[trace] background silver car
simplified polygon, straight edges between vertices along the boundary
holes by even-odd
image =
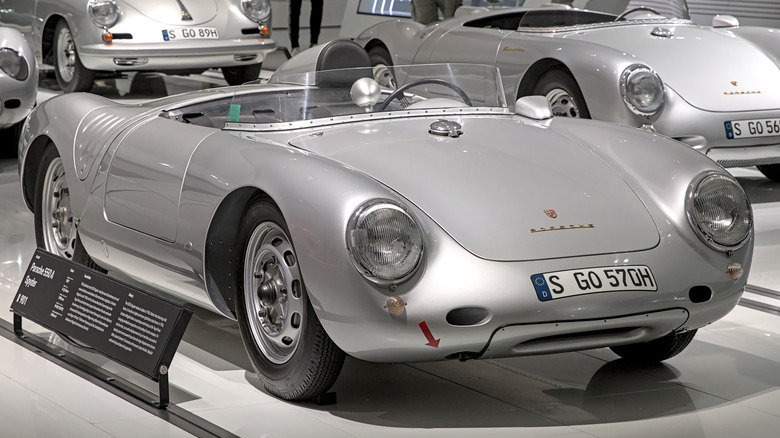
[[[97,71],[155,71],[171,73],[200,72],[208,68],[221,68],[228,84],[238,84],[258,78],[265,55],[276,47],[270,38],[271,0],[1,0],[0,5],[0,24],[16,28],[24,33],[33,46],[38,62],[53,65],[59,86],[66,92],[90,90]]]
[[[38,81],[38,73],[35,59],[31,48],[22,34],[10,28],[0,27],[0,151],[3,155],[16,153],[19,133],[25,118],[35,104]]]
[[[553,117],[544,98],[535,95],[517,101],[514,114],[506,107],[496,67],[470,64],[427,65],[393,68],[399,89],[381,89],[373,79],[367,53],[353,41],[339,40],[303,52],[280,67],[266,84],[190,92],[137,105],[121,105],[92,94],[67,94],[45,101],[31,114],[21,146],[20,171],[24,201],[35,214],[36,241],[46,250],[89,265],[152,292],[167,293],[238,320],[245,347],[267,390],[285,399],[306,399],[325,392],[338,376],[345,353],[370,362],[402,362],[518,356],[610,346],[620,356],[641,361],[661,361],[683,351],[698,329],[724,316],[738,303],[748,276],[753,248],[752,211],[745,194],[735,179],[706,157],[669,138],[609,123]]]
[[[589,117],[657,131],[686,143],[727,167],[755,165],[769,178],[780,181],[780,68],[778,64],[780,33],[774,29],[755,27],[739,27],[736,18],[723,16],[715,18],[712,27],[698,26],[687,20],[687,8],[684,0],[632,1],[591,1],[587,6],[612,8],[613,13],[577,9],[556,5],[534,8],[513,8],[490,11],[478,8],[459,8],[457,17],[428,27],[407,21],[388,21],[370,28],[355,39],[370,52],[373,65],[409,64],[437,62],[473,62],[499,66],[509,103],[521,96],[539,94],[547,96],[557,116]]]

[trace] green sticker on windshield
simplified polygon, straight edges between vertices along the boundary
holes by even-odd
[[[237,122],[239,121],[240,111],[241,105],[239,104],[231,104],[230,107],[228,121],[231,122]]]

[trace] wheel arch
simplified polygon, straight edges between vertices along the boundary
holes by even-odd
[[[40,135],[32,141],[25,154],[21,169],[21,188],[23,197],[25,204],[30,211],[33,211],[34,207],[35,192],[37,176],[37,168],[44,151],[47,145],[53,142],[51,138],[45,135]]]
[[[515,99],[525,96],[531,95],[535,86],[544,74],[553,69],[559,69],[567,73],[572,77],[579,87],[579,84],[575,76],[565,63],[555,58],[545,58],[537,61],[528,68],[519,84]]]
[[[66,17],[58,14],[54,14],[49,16],[43,26],[41,34],[41,54],[43,62],[50,65],[53,65],[53,51],[55,35],[55,29],[59,21],[62,20],[67,21]]]
[[[256,187],[247,186],[236,189],[227,195],[218,206],[208,228],[204,253],[204,269],[207,291],[213,303],[224,313],[228,316],[236,317],[236,309],[235,304],[237,287],[239,279],[235,278],[235,269],[236,251],[240,250],[236,245],[239,224],[247,206],[259,198],[270,200],[274,205],[278,205],[266,192]]]
[[[389,50],[386,44],[381,40],[377,38],[372,38],[372,39],[368,41],[369,42],[365,44],[364,49],[368,52],[372,49],[376,47],[381,47],[388,51],[389,54]]]

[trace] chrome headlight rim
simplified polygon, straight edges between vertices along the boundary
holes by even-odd
[[[620,90],[625,105],[635,114],[646,117],[651,117],[661,112],[664,108],[666,99],[665,92],[665,87],[660,77],[654,70],[647,66],[642,64],[635,64],[624,69],[620,81]],[[640,78],[651,78],[656,94],[652,103],[643,105],[636,95],[632,91],[633,87]]]
[[[356,270],[362,274],[364,278],[378,286],[391,288],[406,281],[415,275],[422,263],[424,248],[422,230],[419,223],[409,211],[397,202],[387,199],[373,199],[363,203],[355,209],[347,224],[346,235],[347,249],[352,263]],[[408,252],[407,257],[412,257],[412,263],[407,264],[407,267],[391,276],[383,275],[377,271],[377,266],[372,266],[361,253],[361,249],[358,244],[358,238],[356,234],[362,227],[370,215],[381,210],[387,210],[406,220],[412,227],[409,238],[419,244],[418,250],[413,245]]]
[[[269,0],[241,0],[241,10],[246,17],[255,22],[261,23],[269,20],[271,15],[271,5]]]
[[[107,29],[113,27],[118,22],[120,13],[119,8],[115,0],[90,0],[87,7],[88,7],[89,16],[94,24],[103,29]]]
[[[0,50],[0,68],[5,74],[14,79],[20,81],[25,81],[29,76],[29,66],[25,58],[20,53],[13,49],[6,47],[2,47]]]
[[[731,175],[715,171],[707,171],[698,175],[690,184],[686,196],[685,208],[687,217],[690,225],[699,239],[712,249],[726,253],[732,253],[743,247],[750,239],[753,233],[754,224],[752,208],[746,193],[739,183]],[[726,244],[719,242],[716,237],[701,226],[695,215],[696,210],[695,203],[698,196],[704,184],[714,180],[719,180],[724,181],[732,185],[737,190],[734,192],[739,194],[743,203],[744,211],[749,222],[746,232],[734,244]]]

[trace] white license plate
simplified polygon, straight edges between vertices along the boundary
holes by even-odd
[[[184,27],[180,28],[162,30],[162,33],[164,41],[188,40],[195,39],[219,39],[218,29],[210,27]]]
[[[772,136],[776,136],[780,135],[780,118],[774,118],[770,119],[755,119],[749,120],[727,121],[724,124],[727,139],[734,139],[758,137]]]
[[[632,291],[657,291],[657,285],[649,267],[642,265],[616,266],[580,269],[537,274],[531,275],[531,280],[540,301],[545,301],[578,295],[605,292]]]

